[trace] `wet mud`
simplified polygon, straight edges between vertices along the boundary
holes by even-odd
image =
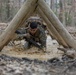
[[[16,42],[16,45],[12,46],[9,46],[9,45],[5,47],[4,48],[0,54],[3,54],[15,57],[21,57],[19,58],[24,57],[26,57],[31,59],[35,59],[47,61],[49,59],[56,57],[61,57],[63,54],[63,52],[58,50],[57,48],[60,47],[56,40],[52,40],[50,36],[49,37],[48,35],[47,40],[46,52],[43,52],[43,50],[41,50],[35,47],[34,46],[29,49],[24,49],[22,44],[23,44],[24,41],[22,40],[20,44],[20,42]],[[19,44],[18,45],[18,43],[19,43]]]
[[[75,59],[70,58],[65,55],[63,55],[64,53],[56,48],[60,48],[58,47],[62,48],[63,47],[59,45],[56,40],[53,39],[53,41],[49,35],[47,38],[47,46],[45,54],[42,50],[38,50],[38,48],[34,47],[31,48],[27,50],[23,48],[23,44],[21,41],[21,44],[17,42],[15,46],[9,45],[9,44],[3,48],[2,52],[0,52],[0,75],[76,75],[76,59],[74,58]]]

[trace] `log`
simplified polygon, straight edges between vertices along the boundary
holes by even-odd
[[[65,47],[68,47],[67,43],[65,42],[58,32],[51,23],[42,11],[39,7],[37,7],[37,11],[38,13],[43,19],[47,24],[48,29],[50,34],[51,35],[62,45]]]
[[[45,14],[52,24],[56,29],[61,36],[63,37],[64,41],[66,41],[67,44],[71,47],[75,49],[76,49],[76,42],[73,38],[65,28],[63,25],[56,16],[50,8],[46,3],[44,0],[38,0],[38,4],[41,9]]]
[[[66,48],[59,48],[57,49],[63,51],[65,55],[66,55],[70,58],[74,58],[72,59],[76,58],[76,54],[75,50],[70,49]]]
[[[2,50],[5,45],[9,42],[11,38],[14,34],[14,33],[19,26],[22,25],[22,24],[32,13],[33,12],[35,11],[37,0],[26,0],[22,7],[21,8],[12,20],[9,24],[7,28],[5,30],[0,37],[0,43],[1,41],[0,46],[0,52]],[[30,11],[31,13],[28,15],[28,14]],[[31,8],[31,6],[32,6],[32,7]]]

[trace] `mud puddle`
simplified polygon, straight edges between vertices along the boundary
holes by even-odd
[[[20,57],[18,58],[26,57],[30,59],[37,59],[47,61],[47,60],[55,57],[59,57],[58,58],[62,56],[63,52],[56,49],[60,46],[59,45],[56,41],[57,40],[52,40],[50,36],[47,36],[47,46],[45,54],[42,50],[38,50],[38,48],[34,47],[31,48],[27,50],[23,49],[24,48],[20,45],[12,46],[8,46],[4,47],[4,48],[0,54],[3,54],[15,57]]]

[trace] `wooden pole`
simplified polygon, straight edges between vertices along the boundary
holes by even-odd
[[[64,41],[58,32],[51,23],[45,15],[42,10],[38,7],[37,6],[37,11],[38,13],[47,24],[48,29],[51,36],[51,32],[53,36],[60,44],[61,44],[65,47],[68,47],[67,43]]]
[[[76,49],[76,42],[73,38],[65,28],[63,25],[56,16],[50,8],[49,6],[48,8],[48,6],[44,0],[38,0],[38,4],[41,9],[46,15],[47,17],[54,26],[58,32],[63,38],[67,43],[69,46],[75,49]]]
[[[8,27],[5,29],[5,31],[2,33],[2,35],[0,36],[0,41],[1,43],[0,43],[0,52],[3,48],[9,41],[12,35],[14,35],[14,33],[18,27],[23,23],[24,20],[26,20],[32,13],[29,14],[29,15],[28,15],[29,12],[33,12],[35,9],[36,7],[37,0],[26,0],[26,1],[21,8],[9,24]],[[28,16],[27,15],[28,15]]]

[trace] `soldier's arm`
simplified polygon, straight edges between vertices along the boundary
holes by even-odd
[[[18,37],[25,37],[30,38],[30,34],[27,32],[28,28],[27,26],[27,28],[18,30],[15,31],[16,34],[18,34]]]
[[[40,42],[42,47],[46,47],[46,37],[47,39],[45,32],[46,31],[44,31],[40,33]]]

